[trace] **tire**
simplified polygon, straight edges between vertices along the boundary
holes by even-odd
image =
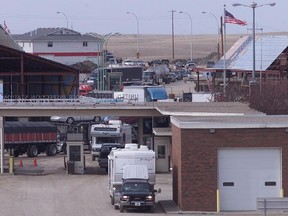
[[[49,147],[48,153],[49,151],[49,156],[55,156],[57,153],[57,148],[56,144],[51,144]]]
[[[14,157],[19,157],[20,153],[19,151],[14,151]]]
[[[93,122],[100,123],[101,119],[101,117],[97,116],[96,115],[93,119]]]
[[[27,156],[27,157],[31,157],[30,151],[31,147],[30,144],[27,148],[26,152]]]
[[[123,213],[125,209],[126,208],[122,205],[121,204],[119,208],[121,213]]]
[[[153,207],[152,205],[149,209],[150,213],[154,213],[155,209],[154,205]]]
[[[92,161],[95,161],[95,156],[92,155]]]
[[[37,157],[38,153],[39,155],[39,150],[37,146],[35,145],[34,145],[30,147],[30,152],[29,150],[30,154],[30,157]]]
[[[66,123],[71,124],[75,123],[74,122],[74,118],[73,117],[69,117],[66,119]]]
[[[114,205],[114,198],[112,197],[110,197],[111,201],[111,205]]]
[[[45,148],[45,152],[47,156],[50,156],[49,151],[50,145],[47,145]]]

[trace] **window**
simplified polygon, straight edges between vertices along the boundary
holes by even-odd
[[[83,42],[83,47],[88,47],[88,42],[86,41]]]
[[[48,42],[48,47],[53,47],[53,42]]]

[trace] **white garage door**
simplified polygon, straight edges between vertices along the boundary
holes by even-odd
[[[257,197],[279,197],[282,186],[281,177],[281,150],[278,148],[246,148],[244,149],[220,149],[218,152],[218,185],[220,193],[220,211],[254,210],[256,210],[256,201]]]

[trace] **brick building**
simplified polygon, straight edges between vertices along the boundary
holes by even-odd
[[[281,197],[285,196],[288,190],[288,116],[271,116],[261,115],[231,116],[184,117],[171,117],[172,129],[173,196],[173,201],[184,211],[225,211],[256,210],[256,197]]]

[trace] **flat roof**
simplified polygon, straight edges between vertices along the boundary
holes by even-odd
[[[183,129],[233,129],[256,128],[288,128],[288,115],[244,115],[242,116],[201,116],[203,117],[195,116],[196,117],[172,116],[171,119],[171,123],[177,127]]]
[[[265,114],[256,110],[250,108],[248,104],[237,102],[158,102],[156,108],[162,115],[177,116],[232,116],[239,115],[237,116],[250,115],[265,115]]]

